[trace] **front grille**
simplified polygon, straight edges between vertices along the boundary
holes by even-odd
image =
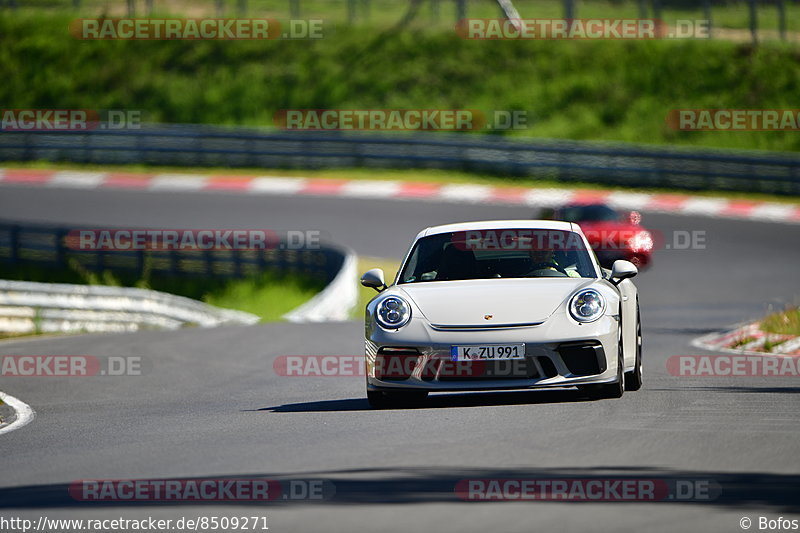
[[[559,346],[557,350],[563,361],[570,373],[576,376],[585,376],[599,374],[606,370],[605,357],[604,351],[602,345],[596,341],[581,341],[583,342],[564,343]]]
[[[551,378],[557,376],[558,372],[554,364],[550,358],[545,356],[539,356],[537,359],[544,373],[547,378]]]

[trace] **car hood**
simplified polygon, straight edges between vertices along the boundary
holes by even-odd
[[[538,323],[543,322],[568,298],[576,291],[597,281],[592,278],[533,278],[529,279],[498,279],[426,282],[402,284],[397,289],[410,299],[431,324],[438,326],[489,327]]]

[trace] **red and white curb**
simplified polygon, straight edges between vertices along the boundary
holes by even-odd
[[[30,423],[35,418],[35,411],[28,405],[14,397],[0,391],[0,399],[5,404],[12,408],[15,412],[15,418],[11,423],[5,424],[0,424],[0,435],[16,430]]]
[[[744,325],[729,331],[702,336],[692,341],[694,347],[715,351],[730,353],[756,355],[773,355],[800,356],[800,336],[767,333],[761,330],[758,322]],[[768,342],[770,349],[765,349]]]
[[[800,204],[728,199],[720,197],[701,197],[677,193],[644,193],[600,190],[515,187],[500,187],[472,184],[448,184],[400,181],[328,179],[292,177],[227,175],[203,175],[172,173],[157,174],[89,171],[66,171],[0,168],[0,185],[35,186],[69,189],[107,189],[164,192],[221,192],[247,194],[323,196],[375,199],[420,200],[461,203],[482,203],[539,207],[552,207],[566,203],[604,202],[616,208],[623,209],[736,219],[800,224]]]

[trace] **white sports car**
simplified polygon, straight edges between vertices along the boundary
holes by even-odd
[[[633,263],[618,259],[610,272],[601,268],[578,224],[553,221],[510,220],[463,223],[427,228],[417,235],[392,285],[387,287],[381,269],[369,270],[360,282],[380,292],[366,307],[366,388],[370,406],[379,408],[420,402],[431,391],[487,390],[576,386],[595,398],[620,398],[625,390],[637,390],[642,386],[641,331],[637,288],[629,279],[638,273]]]

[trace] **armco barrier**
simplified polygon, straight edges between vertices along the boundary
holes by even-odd
[[[5,132],[0,135],[0,161],[63,161],[99,164],[135,164],[234,167],[293,168],[307,169],[339,167],[441,168],[553,179],[566,182],[579,181],[634,187],[661,187],[691,190],[710,189],[800,195],[800,155],[792,153],[677,148],[626,144],[510,138],[492,135],[420,133],[412,134],[388,134],[341,132],[306,132],[189,125],[147,125],[140,129],[55,132]]]
[[[268,269],[302,274],[329,283],[337,276],[346,256],[346,251],[331,245],[322,245],[318,248],[293,249],[277,244],[272,248],[260,250],[154,250],[111,251],[107,250],[76,250],[67,246],[66,237],[71,229],[88,230],[92,227],[70,228],[54,226],[0,222],[0,265],[52,267],[62,269],[69,268],[97,273],[107,270],[138,277],[147,271],[173,276],[228,277],[242,277]]]
[[[280,245],[264,250],[215,250],[201,251],[159,250],[113,251],[72,249],[67,245],[66,237],[71,228],[53,226],[0,222],[0,266],[18,273],[27,269],[68,269],[84,273],[110,271],[121,279],[139,279],[148,273],[179,277],[243,277],[267,270],[305,275],[323,281],[327,287],[309,302],[285,315],[291,321],[312,321],[345,320],[357,301],[355,257],[351,251],[327,244],[299,250]],[[0,331],[116,331],[146,328],[171,328],[189,324],[208,326],[230,323],[248,324],[258,319],[254,315],[214,308],[193,300],[154,291],[130,288],[4,281],[0,279]]]
[[[188,325],[211,327],[222,325],[247,325],[256,323],[260,320],[258,316],[244,312],[219,308],[191,299],[161,292],[136,288],[46,283],[0,280],[0,331],[13,333],[40,332],[46,333],[83,331],[88,332],[108,332],[135,331],[141,329],[174,329]]]

